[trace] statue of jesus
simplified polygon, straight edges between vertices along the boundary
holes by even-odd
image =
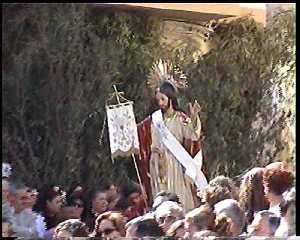
[[[183,148],[183,151],[187,151],[193,158],[201,148],[200,142],[201,130],[201,124],[199,114],[201,109],[199,104],[195,100],[194,104],[189,103],[189,113],[187,114],[179,108],[177,97],[177,91],[176,86],[169,81],[164,81],[159,88],[156,89],[155,94],[156,103],[159,109],[140,123],[138,125],[138,131],[140,146],[140,161],[137,161],[143,184],[150,199],[160,192],[166,190],[177,194],[185,210],[189,210],[196,207],[193,195],[195,190],[193,181],[186,173],[187,170],[182,165],[180,157],[176,152],[178,148],[172,148],[172,144],[178,141]],[[174,138],[170,140],[166,139],[162,140],[162,134],[160,130],[160,126],[165,127]],[[154,118],[162,118],[160,122]],[[155,124],[156,122],[161,124]]]

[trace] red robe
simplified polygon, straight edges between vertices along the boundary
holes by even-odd
[[[151,136],[151,116],[149,116],[137,125],[139,141],[140,145],[140,158],[137,162],[138,167],[141,179],[143,185],[147,194],[148,200],[148,204],[151,205],[153,200],[153,196],[152,195],[150,179],[148,175],[150,175],[149,165],[151,153],[151,145],[152,141]],[[190,154],[193,158],[201,148],[201,140],[193,141],[190,139],[184,139],[183,146]],[[191,186],[195,198],[196,192],[196,188],[193,186]],[[207,177],[206,171],[201,170]],[[203,166],[202,169],[205,169]],[[183,116],[187,117],[186,115]],[[204,166],[204,162],[203,165]]]

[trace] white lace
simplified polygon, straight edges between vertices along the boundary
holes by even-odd
[[[128,156],[133,153],[138,153],[139,149],[139,144],[136,123],[133,110],[133,105],[130,101],[130,103],[117,105],[113,107],[106,107],[107,113],[107,117],[109,133],[110,145],[111,153],[113,157],[120,156]]]

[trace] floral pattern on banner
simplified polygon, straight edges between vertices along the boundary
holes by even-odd
[[[133,104],[127,105],[122,105],[112,108],[107,107],[107,115],[109,134],[111,154],[115,157],[118,156],[118,152],[123,157],[125,153],[129,155],[138,151],[139,147],[139,143],[138,139],[137,128],[133,110]]]

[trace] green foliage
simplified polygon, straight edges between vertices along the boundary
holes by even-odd
[[[195,44],[183,44],[181,48],[173,51],[160,44],[161,34],[161,21],[145,15],[127,14],[120,12],[104,12],[89,5],[77,4],[5,4],[3,8],[3,58],[2,71],[3,75],[2,134],[2,161],[11,162],[16,173],[39,186],[52,182],[67,187],[72,180],[79,180],[87,186],[95,186],[104,179],[113,179],[119,182],[126,182],[130,178],[135,178],[135,173],[131,159],[116,159],[115,165],[111,163],[107,130],[104,131],[103,142],[100,146],[98,142],[104,121],[106,99],[113,90],[112,85],[116,84],[119,90],[124,91],[127,98],[135,101],[135,114],[138,121],[142,120],[151,110],[151,94],[146,86],[147,75],[154,61],[162,57],[170,57],[183,68],[190,82],[190,88],[185,91],[181,100],[183,105],[196,97],[203,108],[201,115],[204,135],[204,159],[209,169],[210,177],[220,174],[235,176],[248,168],[274,161],[289,139],[281,139],[288,127],[293,129],[295,113],[294,103],[295,69],[295,11],[288,11],[278,15],[270,27],[265,28],[247,17],[218,24],[212,39],[215,48],[195,62],[193,52],[197,51]],[[280,101],[275,107],[272,94],[274,86],[281,90]]]
[[[290,118],[287,113],[287,107],[293,108],[295,101],[295,94],[280,95],[279,99],[287,104],[272,115],[275,110],[271,93],[275,86],[288,85],[293,94],[295,79],[294,55],[295,31],[295,16],[292,11],[282,12],[282,13],[274,18],[274,23],[266,28],[247,17],[240,18],[228,23],[220,23],[216,29],[212,40],[217,46],[195,63],[191,57],[187,57],[181,63],[189,77],[191,85],[186,94],[185,102],[197,98],[203,109],[201,116],[204,132],[204,156],[209,168],[210,178],[220,174],[225,174],[233,177],[254,166],[263,166],[274,161],[286,160],[278,157],[278,153],[282,151],[288,140],[284,141],[281,137]],[[277,69],[286,64],[290,65],[280,75]],[[284,93],[287,89],[282,89]]]
[[[280,11],[274,18],[272,22],[266,30],[268,38],[270,39],[270,50],[273,56],[272,68],[268,85],[265,90],[265,95],[261,102],[261,110],[260,112],[265,121],[270,122],[264,128],[265,135],[269,138],[272,136],[280,142],[282,150],[277,155],[275,149],[271,156],[267,152],[265,148],[262,157],[269,159],[273,158],[279,160],[290,162],[295,166],[295,126],[296,100],[295,89],[296,80],[295,76],[296,72],[295,57],[295,33],[296,35],[295,26],[295,9],[291,9],[287,11]],[[270,109],[272,109],[272,114],[270,114]]]
[[[126,167],[132,167],[131,160],[120,159],[113,166],[110,156],[107,131],[105,132],[103,145],[99,145],[98,141],[104,120],[106,99],[113,90],[112,85],[117,84],[118,88],[126,92],[126,97],[136,101],[135,110],[139,119],[146,115],[149,97],[146,87],[146,76],[154,60],[158,59],[159,47],[156,30],[157,20],[144,16],[130,16],[124,13],[100,13],[88,5],[68,4],[51,5],[47,4],[9,4],[4,6],[4,30],[3,99],[3,129],[2,133],[3,145],[3,160],[12,163],[15,171],[38,186],[48,183],[54,183],[68,186],[72,180],[79,180],[84,184],[94,186],[104,179],[112,178],[117,181],[124,181],[128,179]],[[135,176],[134,171],[131,176]]]

